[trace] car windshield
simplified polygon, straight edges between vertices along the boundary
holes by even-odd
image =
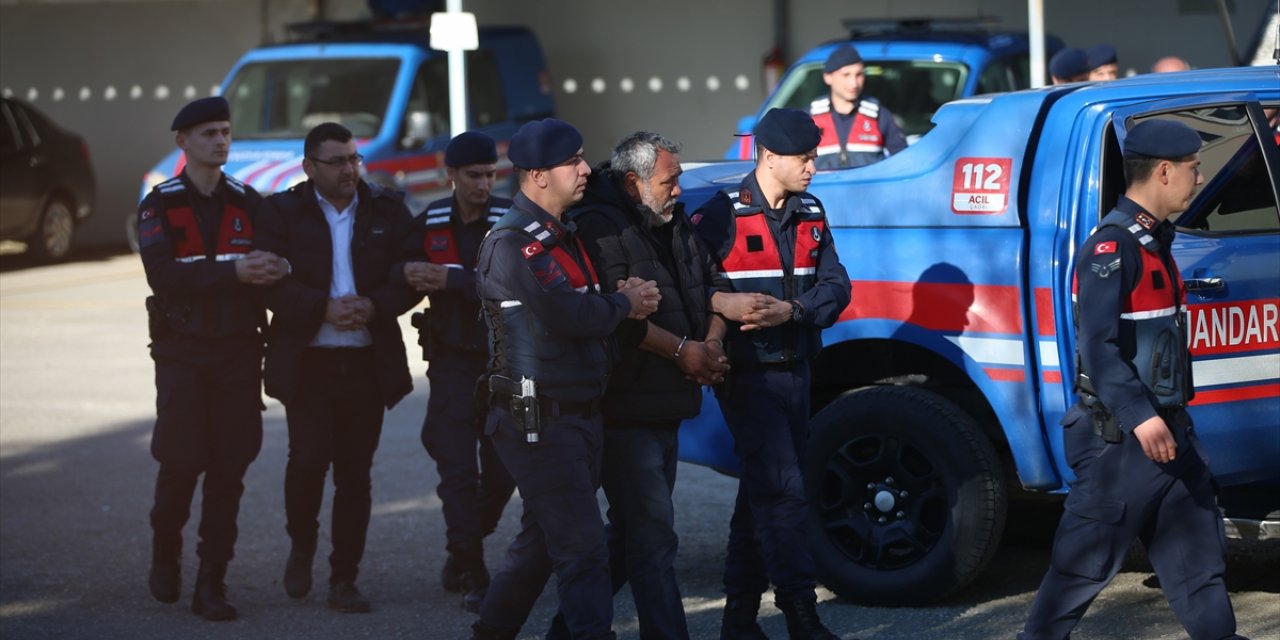
[[[968,72],[967,66],[957,62],[938,62],[930,60],[865,61],[865,80],[863,95],[875,98],[892,112],[898,124],[908,138],[913,139],[929,131],[933,114],[942,104],[960,97]],[[807,110],[811,102],[828,94],[828,88],[823,80],[822,62],[815,62],[797,68],[789,74],[766,107],[789,107]]]
[[[374,137],[378,132],[384,119],[400,61],[394,58],[323,59],[270,61],[244,65],[231,81],[225,94],[231,106],[233,135],[239,139],[303,138],[310,129],[324,122],[336,122],[350,129],[356,138]]]

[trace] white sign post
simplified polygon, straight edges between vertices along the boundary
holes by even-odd
[[[478,33],[474,14],[462,11],[462,0],[447,0],[445,13],[433,13],[430,28],[430,46],[434,49],[446,51],[448,55],[450,105],[450,134],[452,138],[467,130],[467,100],[464,51],[478,49]]]

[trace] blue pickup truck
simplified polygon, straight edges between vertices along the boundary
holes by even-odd
[[[957,100],[938,109],[932,130],[904,152],[866,168],[818,173],[809,189],[825,203],[838,251],[852,279],[852,303],[823,335],[825,347],[814,365],[812,437],[803,462],[814,526],[812,546],[823,584],[848,600],[870,604],[918,604],[952,596],[980,573],[998,548],[1011,495],[1065,493],[1074,479],[1064,457],[1060,418],[1074,402],[1075,344],[1070,286],[1077,248],[1125,189],[1120,150],[1127,131],[1145,118],[1174,118],[1201,132],[1204,185],[1188,211],[1180,216],[1174,252],[1190,293],[1188,323],[1197,394],[1191,409],[1216,476],[1226,514],[1258,537],[1276,537],[1280,492],[1280,158],[1274,123],[1280,104],[1280,67],[1270,66],[1141,76],[1109,83],[1069,85]],[[738,465],[719,409],[709,395],[702,414],[680,430],[683,459],[731,472]],[[685,206],[691,212],[719,190],[735,186],[752,165],[738,161],[689,169],[681,179]]]

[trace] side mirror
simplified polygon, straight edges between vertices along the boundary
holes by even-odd
[[[432,130],[429,113],[425,111],[412,111],[407,114],[406,119],[405,133],[400,142],[402,148],[415,148],[423,146],[432,136]]]

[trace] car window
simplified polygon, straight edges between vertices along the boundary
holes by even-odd
[[[863,94],[877,99],[890,110],[906,136],[920,136],[932,128],[931,120],[935,111],[943,104],[959,97],[968,75],[968,66],[954,62],[935,62],[931,60],[890,60],[886,61],[866,61],[865,66],[866,77]],[[815,62],[794,69],[785,79],[765,108],[788,107],[808,110],[811,102],[827,95],[828,89],[822,77],[822,62]]]
[[[384,119],[400,62],[394,58],[326,59],[275,60],[274,61],[245,64],[228,85],[226,96],[231,104],[233,135],[240,139],[303,138],[310,129],[324,122],[336,122],[350,129],[356,138],[369,138],[377,135]]]
[[[447,57],[437,56],[423,62],[416,77],[405,116],[406,120],[403,131],[413,130],[411,119],[424,117],[428,119],[431,136],[450,133],[450,114]],[[466,74],[468,79],[469,107],[473,126],[481,127],[505,121],[507,117],[507,109],[500,76],[492,51],[487,50],[467,51],[466,62]]]
[[[1010,69],[1007,64],[1007,60],[993,60],[983,71],[979,78],[977,91],[981,94],[1009,91],[1014,87]]]
[[[20,150],[22,147],[21,139],[18,133],[18,126],[9,107],[9,103],[0,104],[0,152],[8,153]]]
[[[507,120],[507,107],[500,75],[494,55],[487,49],[468,52],[466,64],[467,68],[468,88],[470,94],[469,108],[476,126],[487,126]]]
[[[19,104],[11,104],[10,107],[15,120],[17,124],[17,130],[21,133],[23,140],[23,144],[32,147],[38,147],[41,143],[41,139],[36,127],[32,124],[32,118],[28,116],[28,111]]]

